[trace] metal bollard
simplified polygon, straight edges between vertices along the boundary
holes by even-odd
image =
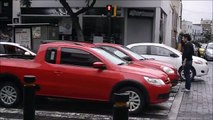
[[[128,107],[127,103],[129,100],[129,94],[127,93],[114,93],[114,98],[113,113],[113,120],[128,120],[128,111],[129,107]]]
[[[24,87],[23,94],[24,106],[23,110],[24,120],[35,120],[35,96],[36,88],[37,88],[35,83],[36,79],[36,77],[31,75],[25,75],[24,78]]]

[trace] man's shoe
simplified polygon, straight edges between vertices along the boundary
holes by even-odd
[[[186,89],[183,91],[187,92],[190,92],[190,89]]]

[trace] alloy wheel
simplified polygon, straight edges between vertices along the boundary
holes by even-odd
[[[138,109],[140,107],[141,103],[140,97],[136,92],[132,91],[126,91],[126,93],[129,93],[129,101],[127,103],[129,107],[129,111],[134,111]]]
[[[8,86],[4,86],[0,91],[0,95],[1,101],[5,104],[9,105],[14,104],[15,101],[16,103],[17,97],[17,93],[14,87]]]

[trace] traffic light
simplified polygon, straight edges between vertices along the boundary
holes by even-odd
[[[111,12],[112,10],[112,5],[107,5],[106,7],[108,12]]]
[[[106,5],[107,12],[107,16],[110,17],[111,17],[112,13],[112,5]]]

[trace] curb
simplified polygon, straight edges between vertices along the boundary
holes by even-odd
[[[181,103],[183,98],[184,92],[183,93],[182,89],[184,85],[182,81],[178,92],[179,93],[177,93],[172,105],[172,106],[168,115],[168,120],[176,120],[177,118]]]

